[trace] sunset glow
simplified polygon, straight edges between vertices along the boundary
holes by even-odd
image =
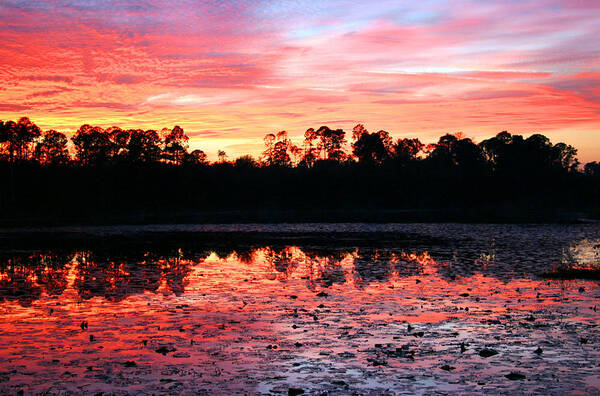
[[[370,130],[386,129],[395,137],[417,137],[428,143],[445,133],[461,131],[478,141],[504,130],[520,134],[543,133],[554,141],[565,141],[578,148],[581,162],[600,159],[600,4],[596,1],[471,1],[451,2],[432,0],[416,2],[381,1],[365,3],[344,0],[326,1],[265,1],[68,0],[39,1],[7,0],[0,5],[0,119],[17,119],[24,114],[44,129],[56,129],[70,134],[83,124],[159,129],[179,124],[190,137],[190,148],[202,148],[214,161],[218,148],[226,151],[230,159],[246,153],[257,155],[263,150],[262,136],[285,129],[297,141],[307,128],[325,125],[350,131],[355,124],[362,123]]]

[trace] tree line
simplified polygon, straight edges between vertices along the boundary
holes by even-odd
[[[310,128],[305,133],[303,147],[296,146],[287,136],[285,131],[274,134],[267,134],[264,139],[266,148],[262,156],[264,165],[291,166],[295,165],[309,167],[314,166],[317,161],[332,161],[336,162],[355,161],[361,164],[374,166],[390,162],[405,164],[419,161],[431,163],[442,168],[455,167],[468,168],[472,171],[483,168],[500,172],[521,171],[524,167],[539,170],[556,170],[568,172],[577,172],[579,164],[577,157],[577,149],[564,143],[553,144],[545,135],[534,134],[527,138],[504,131],[478,144],[461,133],[443,135],[437,142],[425,145],[417,138],[400,138],[395,141],[387,131],[381,130],[372,134],[360,123],[353,128],[352,134],[351,153],[347,153],[342,149],[347,142],[344,131],[340,129],[333,130],[326,126],[316,129]],[[599,166],[597,162],[585,164],[584,173],[596,174]]]
[[[264,139],[264,150],[258,159],[246,154],[229,162],[226,152],[219,150],[218,161],[210,163],[202,150],[190,150],[188,137],[179,126],[157,130],[103,128],[86,124],[80,127],[69,140],[65,134],[54,130],[43,131],[27,117],[15,121],[0,122],[0,173],[4,180],[0,194],[0,208],[16,216],[29,216],[36,211],[61,217],[78,212],[81,219],[92,213],[119,212],[148,212],[236,210],[331,210],[415,209],[473,207],[520,207],[539,210],[585,208],[598,212],[600,192],[600,163],[593,162],[580,166],[575,148],[565,143],[553,143],[541,133],[525,137],[504,131],[478,143],[460,133],[442,135],[436,143],[424,144],[417,138],[394,138],[386,131],[369,132],[362,124],[356,125],[348,139],[344,130],[325,127],[307,129],[301,142],[294,142],[285,131],[267,134]]]
[[[53,130],[43,131],[27,117],[23,117],[16,121],[0,122],[0,159],[10,163],[35,162],[44,165],[62,165],[74,163],[86,166],[116,163],[144,163],[161,162],[180,165],[187,163],[206,163],[206,154],[200,150],[188,151],[188,138],[181,127],[176,126],[172,129],[164,128],[160,131],[137,129],[122,129],[116,126],[105,129],[97,126],[82,125],[70,140],[74,151],[74,156],[68,148],[68,140],[65,134]]]
[[[369,132],[361,123],[352,129],[351,153],[346,152],[344,148],[348,142],[344,130],[322,126],[318,129],[310,128],[305,132],[302,144],[297,146],[288,136],[286,131],[266,134],[264,139],[265,149],[258,161],[247,155],[237,158],[237,162],[256,166],[311,167],[320,161],[337,162],[341,163],[350,161],[368,165],[380,165],[392,161],[406,163],[413,161],[429,161],[441,166],[452,166],[478,168],[485,167],[498,171],[508,171],[526,167],[557,169],[570,172],[578,171],[577,149],[564,143],[553,144],[545,135],[534,134],[527,138],[504,131],[477,144],[461,133],[447,134],[439,138],[438,142],[425,145],[417,138],[401,138],[394,141],[387,131]],[[11,163],[34,162],[44,165],[57,165],[76,164],[86,166],[122,163],[162,163],[178,165],[208,165],[207,156],[201,149],[189,151],[189,139],[180,126],[160,130],[124,129],[115,126],[104,129],[98,126],[82,125],[71,138],[72,149],[70,151],[67,136],[55,130],[43,131],[26,116],[16,121],[0,122],[0,160]],[[592,162],[584,165],[583,171],[588,174],[597,174],[600,166],[599,162]],[[227,154],[219,149],[218,163],[226,162]]]

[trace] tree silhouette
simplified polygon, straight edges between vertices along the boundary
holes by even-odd
[[[594,161],[589,163],[585,164],[584,169],[585,174],[596,179],[600,179],[600,162]]]
[[[35,145],[34,158],[40,163],[46,165],[57,165],[69,163],[70,158],[67,146],[67,137],[63,134],[54,130],[49,130],[44,133],[42,139]]]
[[[130,159],[128,151],[128,147],[131,135],[132,130],[124,130],[118,127],[114,126],[106,129],[106,133],[108,134],[110,142],[112,143],[111,148],[111,152],[110,157],[116,162],[126,162]]]
[[[485,163],[485,158],[483,152],[480,147],[473,142],[470,138],[462,138],[457,141],[452,148],[453,160],[455,165],[462,167],[472,172],[481,169]]]
[[[164,146],[163,157],[167,162],[172,163],[177,165],[181,165],[187,153],[188,146],[188,142],[189,138],[185,135],[183,130],[180,126],[176,126],[164,137]]]
[[[504,130],[494,137],[481,142],[480,146],[486,159],[496,171],[502,174],[543,173],[552,169],[561,172],[571,172],[577,170],[578,162],[576,158],[577,150],[571,146],[563,143],[552,144],[546,136],[539,134],[535,134],[526,139],[519,135],[512,135]]]
[[[458,136],[450,134],[446,134],[439,139],[437,144],[433,145],[433,149],[427,159],[438,166],[445,167],[459,167],[470,170],[478,169],[485,164],[485,156],[480,146],[474,144],[470,138],[459,138],[463,135]]]
[[[291,166],[291,159],[290,154],[294,150],[294,146],[288,138],[286,131],[281,131],[276,134],[278,135],[271,134],[267,134],[264,139],[266,148],[263,154],[263,163],[268,166]]]
[[[191,152],[186,158],[186,164],[197,165],[202,165],[207,164],[207,155],[202,150],[196,149]]]
[[[316,141],[319,137],[314,128],[310,128],[305,131],[304,137],[304,154],[301,163],[305,166],[312,167],[316,161],[320,158],[320,149]]]
[[[354,133],[352,135],[359,138],[352,144],[353,154],[358,158],[359,162],[370,164],[381,164],[387,160],[392,156],[392,148],[393,150],[392,139],[387,132],[382,130],[376,133],[371,134],[364,129]],[[358,124],[355,130],[357,130]]]
[[[364,134],[368,133],[368,131],[364,126],[363,124],[358,124],[353,128],[352,141],[354,142],[358,141]]]
[[[157,132],[153,130],[147,130],[145,131],[140,129],[138,130],[132,130],[128,132],[130,137],[127,146],[127,155],[130,162],[145,162],[147,163],[156,162],[160,159],[161,149],[161,141]]]
[[[325,154],[325,159],[336,161],[343,161],[346,157],[343,147],[346,142],[345,137],[345,132],[341,129],[333,130],[326,126],[321,126],[316,132],[320,139],[321,145]]]
[[[73,138],[71,139],[74,145],[78,161],[83,165],[89,166],[92,165],[100,165],[108,163],[111,159],[111,154],[114,152],[112,143],[109,138],[109,135],[100,127],[93,127],[87,124],[81,126]]]
[[[566,170],[572,172],[576,170],[579,164],[579,162],[576,157],[577,153],[577,149],[571,146],[561,142],[559,142],[552,147],[553,164],[560,169]]]
[[[487,161],[496,169],[501,166],[504,159],[507,155],[509,150],[508,146],[512,143],[513,139],[512,135],[506,131],[502,131],[492,138],[484,140],[479,144]]]
[[[20,162],[31,159],[33,154],[35,141],[41,134],[41,129],[36,125],[27,117],[22,117],[17,122],[9,121],[0,125],[0,144],[7,155],[9,162]]]
[[[237,158],[234,163],[237,168],[247,168],[245,169],[255,168],[259,165],[258,164],[251,155],[244,155]]]
[[[425,146],[418,138],[405,138],[401,139],[398,139],[394,146],[393,151],[394,158],[400,162],[405,163],[416,160],[419,153],[422,152]]]
[[[324,126],[316,130],[309,128],[304,135],[303,150],[299,149],[285,131],[265,135],[265,150],[259,163],[249,156],[243,156],[230,163],[221,149],[218,162],[208,164],[206,154],[200,150],[188,151],[188,138],[180,127],[160,130],[124,129],[115,126],[105,129],[84,124],[72,137],[74,161],[69,160],[68,140],[62,133],[52,130],[42,133],[27,117],[17,121],[0,122],[0,174],[4,179],[4,188],[0,190],[0,208],[5,218],[25,216],[60,219],[72,214],[77,219],[93,215],[100,219],[108,213],[137,213],[143,219],[179,211],[183,213],[220,213],[243,210],[258,211],[257,218],[269,220],[272,212],[284,213],[286,221],[304,220],[299,213],[321,211],[314,219],[329,219],[329,210],[358,211],[371,221],[370,209],[413,210],[443,208],[476,210],[505,205],[507,212],[518,205],[525,210],[582,210],[597,214],[600,200],[600,165],[595,161],[580,169],[575,148],[563,142],[553,144],[545,135],[535,134],[527,138],[504,131],[478,144],[461,134],[447,134],[426,148],[417,138],[402,138],[394,142],[386,131],[371,133],[360,123],[353,128],[352,153],[345,153],[345,131]],[[78,193],[76,200],[71,197],[75,179]],[[173,191],[181,192],[174,204]],[[204,188],[212,185],[210,195]]]
[[[429,153],[428,160],[435,163],[439,166],[451,166],[454,164],[453,155],[453,148],[458,140],[455,135],[447,134],[439,138],[437,144],[432,144],[428,146]]]
[[[227,155],[225,151],[221,150],[218,150],[217,154],[219,163],[225,163],[227,159]]]
[[[268,166],[272,164],[274,155],[274,146],[276,141],[276,137],[275,134],[269,133],[270,134],[266,134],[263,140],[265,145],[265,150],[262,154],[262,159],[264,164]]]

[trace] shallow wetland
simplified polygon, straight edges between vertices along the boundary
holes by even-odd
[[[483,394],[598,394],[600,390],[600,290],[598,280],[544,278],[540,275],[568,261],[584,266],[599,265],[600,225],[337,224],[251,225],[178,225],[0,230],[0,394],[271,394]]]

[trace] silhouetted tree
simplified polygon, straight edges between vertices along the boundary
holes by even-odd
[[[267,165],[271,165],[273,156],[274,145],[276,141],[276,137],[275,134],[269,133],[267,134],[266,134],[263,140],[265,145],[265,150],[262,154],[262,159],[264,164]]]
[[[313,128],[306,129],[304,136],[304,154],[302,159],[301,164],[308,167],[312,167],[316,161],[320,158],[320,149],[318,146],[317,140],[319,136]]]
[[[368,131],[364,126],[363,124],[358,124],[353,128],[352,141],[354,142],[358,141],[365,133],[368,133]]]
[[[202,150],[196,149],[191,152],[186,158],[186,162],[187,164],[198,165],[203,165],[207,164],[207,155]]]
[[[0,145],[11,163],[24,161],[32,158],[35,140],[41,135],[41,129],[26,117],[21,117],[17,123],[9,121],[0,125]]]
[[[392,138],[390,137],[388,132],[382,130],[376,133],[371,134],[365,130],[352,135],[359,137],[352,145],[353,153],[361,163],[374,164],[381,164],[390,158],[392,154]],[[358,126],[354,128],[356,130]]]
[[[16,124],[12,121],[7,121],[6,123],[0,120],[0,157],[3,161],[7,161],[12,162],[12,158],[14,155],[9,155],[9,139],[12,133],[11,128],[11,124]]]
[[[600,165],[592,162],[579,171],[576,149],[564,143],[553,144],[546,136],[535,134],[527,138],[505,132],[477,144],[462,134],[446,135],[427,148],[417,139],[399,139],[393,144],[388,132],[369,133],[361,123],[353,128],[352,151],[360,162],[346,161],[344,130],[325,127],[305,131],[303,151],[296,146],[284,131],[265,136],[265,151],[258,165],[250,156],[240,157],[232,163],[226,162],[226,154],[220,149],[219,160],[209,166],[204,152],[197,150],[188,153],[187,138],[181,128],[164,129],[159,133],[153,130],[110,128],[106,129],[83,125],[72,138],[74,152],[80,166],[37,166],[29,161],[45,165],[66,163],[69,153],[65,136],[55,130],[38,135],[32,122],[25,118],[18,122],[0,122],[0,174],[4,179],[4,188],[0,190],[0,209],[9,216],[25,213],[46,218],[60,218],[68,212],[80,218],[94,212],[100,217],[109,211],[138,211],[143,214],[166,213],[173,209],[173,191],[180,191],[176,207],[186,210],[226,211],[244,209],[265,211],[294,209],[311,210],[383,208],[388,209],[433,208],[489,208],[494,211],[494,205],[522,205],[524,209],[546,206],[558,210],[565,208],[597,208],[600,194]],[[78,199],[69,199],[73,180],[77,181]],[[210,194],[200,186],[212,185]],[[234,186],[245,194],[231,193]]]
[[[46,165],[51,165],[66,164],[70,159],[69,153],[67,147],[67,137],[63,134],[54,130],[49,130],[44,133],[42,138],[36,145],[34,153],[34,158],[40,163]]]
[[[237,158],[234,163],[237,168],[254,168],[258,166],[257,162],[254,159],[251,155],[244,155]]]
[[[118,162],[121,161],[128,161],[129,157],[128,148],[132,130],[123,130],[118,127],[114,126],[106,129],[106,133],[109,135],[109,139],[111,143],[111,153],[110,155],[113,160]]]
[[[496,168],[500,165],[502,161],[507,154],[508,146],[512,143],[513,139],[512,135],[506,131],[502,131],[492,138],[484,140],[479,144],[487,161],[490,163]]]
[[[424,149],[425,145],[417,138],[405,138],[401,139],[398,139],[394,146],[393,151],[393,157],[402,163],[406,163],[417,159],[418,154]]]
[[[553,162],[554,166],[564,170],[572,172],[576,170],[579,164],[579,162],[576,157],[577,153],[577,149],[571,146],[561,142],[559,142],[552,147],[552,152]]]
[[[227,155],[225,151],[221,150],[218,150],[217,154],[219,163],[225,163],[227,159]]]
[[[106,164],[111,160],[111,156],[114,151],[113,146],[108,134],[100,127],[93,127],[87,124],[85,124],[79,128],[75,135],[71,139],[74,145],[78,161],[84,166]]]
[[[153,130],[147,130],[145,131],[140,129],[138,130],[129,130],[129,140],[127,146],[127,155],[130,162],[144,162],[148,163],[152,162],[156,162],[160,159],[161,149],[160,147],[161,141],[157,132]],[[184,161],[180,160],[177,156],[177,161]],[[182,154],[185,156],[186,153]]]
[[[345,159],[346,155],[343,149],[344,144],[346,143],[345,136],[345,132],[341,129],[333,130],[326,126],[321,126],[316,132],[320,139],[321,145],[325,154],[325,159],[337,161],[341,161]]]
[[[519,135],[512,135],[504,130],[494,137],[483,141],[479,145],[482,149],[486,159],[496,171],[502,174],[543,173],[551,169],[568,172],[576,170],[578,163],[576,158],[577,150],[571,146],[561,143],[553,145],[545,135],[535,134],[526,139]]]
[[[287,136],[287,131],[281,131],[276,134],[278,135],[271,134],[267,134],[264,139],[266,148],[263,154],[263,161],[266,166],[290,166],[291,164],[290,152],[292,151],[293,145]]]
[[[594,161],[593,162],[587,163],[584,167],[584,171],[586,175],[595,178],[600,178],[600,162]]]
[[[452,149],[453,160],[455,165],[466,169],[472,172],[482,168],[485,163],[485,158],[481,148],[477,145],[469,138],[463,138],[458,140],[457,140]]]
[[[428,155],[427,158],[428,162],[433,163],[437,166],[449,167],[453,165],[452,153],[452,149],[454,145],[458,140],[455,135],[447,134],[439,138],[437,144],[431,144],[427,146]]]
[[[428,160],[439,166],[454,167],[452,166],[462,167],[469,170],[473,170],[481,166],[485,163],[485,157],[481,148],[475,144],[468,138],[460,138],[455,135],[447,134],[440,138],[437,144],[433,145],[433,149],[429,155]]]
[[[163,157],[166,162],[178,165],[182,164],[188,149],[188,142],[189,138],[184,133],[183,129],[176,125],[164,138],[164,146]]]

